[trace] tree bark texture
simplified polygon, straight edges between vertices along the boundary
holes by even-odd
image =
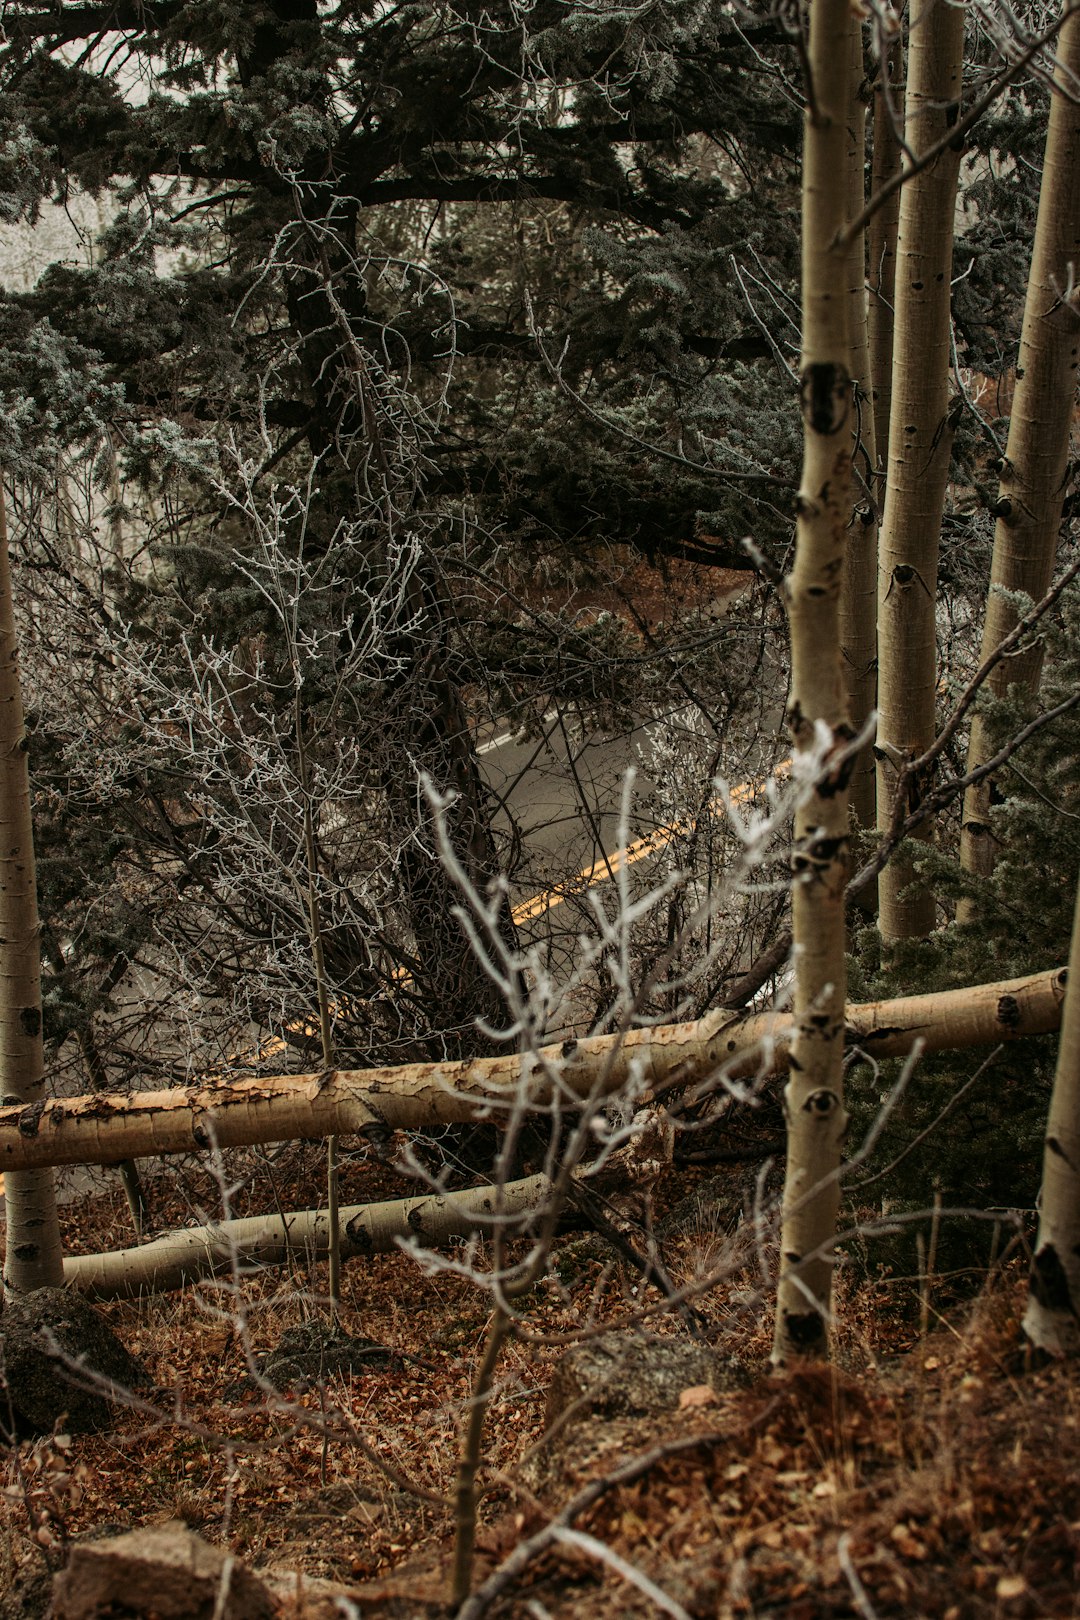
[[[887,460],[891,411],[895,281],[900,192],[896,190],[871,218],[868,230],[868,321],[876,452],[880,459]],[[903,122],[903,42],[899,32],[881,62],[874,97],[874,124],[870,195],[876,195],[901,167],[901,151],[897,125]],[[885,485],[882,477],[877,490],[879,499]]]
[[[793,773],[812,773],[814,784],[795,813],[793,862],[794,1022],[784,1099],[788,1141],[783,1206],[780,1268],[773,1359],[780,1366],[794,1357],[827,1354],[833,1261],[826,1249],[835,1231],[839,1192],[837,1176],[846,1121],[842,1088],[846,991],[845,900],[849,840],[848,789],[853,765],[842,669],[840,602],[851,505],[852,421],[850,306],[843,261],[834,245],[851,201],[849,133],[853,34],[859,27],[848,0],[817,0],[810,13],[808,102],[804,126],[802,213],[802,289],[803,327],[800,390],[804,432],[803,469],[798,495],[795,560],[784,586],[791,637],[792,678],[787,717],[795,752]]]
[[[169,1232],[144,1245],[96,1255],[68,1257],[64,1263],[64,1282],[94,1300],[137,1297],[149,1290],[168,1291],[203,1278],[227,1274],[236,1266],[244,1268],[283,1265],[291,1256],[319,1261],[328,1258],[330,1226],[327,1211],[317,1210],[229,1220]],[[542,1206],[551,1190],[547,1177],[537,1175],[504,1185],[500,1196],[493,1187],[472,1188],[440,1196],[428,1195],[342,1208],[339,1212],[342,1260],[394,1251],[400,1239],[414,1239],[433,1248],[453,1237],[492,1231],[495,1220]]]
[[[1037,1349],[1060,1358],[1080,1352],[1080,894],[1074,918],[1057,1065],[1046,1131],[1039,1229],[1029,1284],[1029,1298],[1022,1332]]]
[[[1070,437],[1080,362],[1080,303],[1068,293],[1080,268],[1080,106],[1071,95],[1053,95],[1031,268],[1028,282],[1009,435],[999,485],[991,580],[980,657],[984,661],[1017,624],[1017,611],[1001,592],[1022,592],[1038,602],[1051,581],[1066,484]],[[995,853],[989,825],[992,779],[986,778],[965,794],[961,840],[961,862],[966,870],[986,876],[992,871]],[[986,690],[999,697],[1013,684],[1035,691],[1041,674],[1041,643],[1002,660],[991,673]],[[1058,42],[1059,82],[1080,77],[1080,15],[1073,13],[1064,23]],[[972,725],[966,769],[977,769],[990,756],[991,748],[982,717],[977,712]],[[974,920],[971,904],[961,907],[962,919]]]
[[[0,1091],[4,1103],[32,1113],[44,1106],[44,1065],[40,977],[40,939],[27,751],[19,672],[5,506],[0,489]],[[5,1292],[21,1292],[61,1285],[62,1251],[52,1171],[41,1168],[14,1171],[5,1176],[6,1242],[3,1279]]]
[[[794,1021],[791,1013],[734,1014],[719,1008],[700,1020],[556,1044],[523,1061],[520,1055],[328,1073],[231,1078],[157,1092],[100,1094],[0,1107],[0,1171],[47,1165],[109,1163],[131,1157],[352,1133],[371,1125],[411,1130],[499,1115],[519,1085],[528,1085],[534,1107],[545,1108],[557,1073],[562,1108],[591,1094],[602,1068],[601,1095],[624,1091],[632,1077],[642,1097],[661,1097],[691,1087],[781,1072],[789,1059]],[[1065,975],[1059,970],[958,990],[849,1006],[840,1021],[838,1050],[857,1048],[876,1058],[906,1055],[918,1037],[929,1051],[987,1045],[1057,1030]]]
[[[878,529],[875,484],[877,458],[866,288],[866,233],[858,232],[848,247],[846,264],[852,380],[855,392],[853,491],[841,599],[841,638],[844,682],[849,722],[856,733],[864,729],[876,705],[877,671],[876,621]],[[847,166],[848,188],[847,213],[856,218],[864,208],[865,140],[867,110],[861,30],[852,29],[849,47],[852,55],[849,83],[848,137],[850,144]],[[860,826],[873,828],[876,821],[876,782],[873,756],[869,742],[856,761],[849,788],[849,811]]]
[[[898,239],[888,478],[879,548],[878,659],[878,826],[884,832],[890,823],[897,765],[924,752],[934,738],[937,677],[936,608],[939,538],[950,460],[952,429],[949,416],[950,296],[955,203],[961,151],[948,149],[902,187]],[[905,136],[916,158],[946,133],[959,116],[963,74],[964,11],[947,0],[912,0],[905,108]],[[879,879],[880,927],[885,940],[925,936],[935,924],[935,898],[925,889],[914,888],[911,863],[893,859]]]

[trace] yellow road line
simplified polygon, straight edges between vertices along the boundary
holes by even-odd
[[[570,897],[581,893],[613,876],[625,866],[630,866],[663,848],[681,832],[692,830],[697,818],[686,818],[658,828],[610,855],[602,856],[568,880],[564,880],[514,907],[512,913],[514,923],[522,923],[544,914]],[[731,790],[729,800],[742,804],[751,798],[761,783],[743,782]],[[781,762],[774,768],[773,776],[783,776],[791,766],[790,758]],[[712,810],[723,809],[725,805],[724,797],[718,794],[707,807]]]
[[[697,822],[696,817],[682,819],[654,830],[626,846],[583,867],[577,874],[515,906],[512,912],[514,922],[519,924],[541,916],[563,903],[571,896],[580,894],[612,877],[621,870],[649,857],[666,846],[681,832],[691,830]],[[259,1047],[257,1054],[231,1055],[227,1061],[230,1067],[250,1065],[254,1061],[261,1061],[286,1049],[286,1043],[280,1036],[270,1038]],[[733,803],[745,803],[761,785],[747,780],[732,789],[729,798]],[[401,984],[412,980],[406,968],[398,967],[391,976]],[[772,774],[779,777],[786,773],[791,763],[790,758],[778,763]],[[708,808],[713,810],[725,808],[725,799],[718,795],[711,800]],[[289,1025],[290,1030],[314,1032],[314,1026]],[[0,1174],[0,1195],[3,1191],[3,1178]]]

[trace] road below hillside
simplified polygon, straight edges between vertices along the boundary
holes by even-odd
[[[648,757],[649,731],[656,721],[642,722],[631,734],[611,738],[586,730],[576,716],[548,712],[540,736],[521,737],[505,733],[479,745],[480,765],[487,786],[505,806],[496,823],[507,831],[512,819],[544,886],[567,879],[619,848],[619,815],[626,773],[632,767],[636,773],[632,801],[640,810],[653,787],[644,762]]]
[[[653,811],[652,740],[688,714],[684,705],[642,721],[630,731],[612,738],[589,728],[575,712],[548,711],[534,735],[496,728],[479,738],[477,753],[484,782],[501,806],[494,818],[498,831],[518,837],[527,857],[512,896],[522,938],[564,936],[570,952],[581,920],[575,908],[567,907],[565,917],[557,911],[565,895],[602,885],[624,864],[649,864],[667,842],[664,818]],[[73,1168],[58,1177],[58,1197],[66,1203],[109,1184],[111,1171]],[[626,775],[631,768],[635,773],[630,806],[629,849],[619,825]],[[0,1177],[0,1219],[5,1209]],[[725,599],[728,607],[738,592]]]

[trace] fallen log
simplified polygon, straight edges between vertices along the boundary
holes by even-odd
[[[198,1280],[256,1267],[282,1265],[290,1256],[318,1260],[328,1256],[329,1213],[319,1210],[226,1220],[199,1227],[173,1230],[139,1247],[64,1259],[64,1284],[94,1300],[136,1297],[148,1291],[168,1291]],[[501,1201],[494,1187],[476,1187],[442,1195],[426,1195],[342,1208],[339,1212],[342,1260],[392,1252],[400,1238],[416,1237],[424,1246],[436,1247],[454,1236],[491,1233],[496,1221],[542,1205],[551,1185],[545,1176],[536,1175],[504,1185]]]
[[[793,1021],[788,1013],[735,1014],[719,1008],[700,1020],[563,1042],[524,1056],[511,1054],[459,1062],[434,1062],[366,1070],[255,1077],[229,1076],[203,1084],[145,1093],[102,1093],[0,1108],[0,1170],[25,1169],[48,1165],[109,1163],[151,1155],[354,1133],[367,1127],[412,1130],[499,1114],[525,1086],[530,1106],[543,1110],[557,1090],[564,1109],[632,1088],[638,1097],[723,1077],[742,1079],[783,1069]],[[1062,968],[1013,980],[847,1007],[846,1044],[879,1058],[905,1055],[919,1038],[929,1051],[993,1044],[1058,1029],[1066,970]]]

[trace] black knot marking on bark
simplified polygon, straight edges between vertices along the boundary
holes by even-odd
[[[372,1254],[374,1250],[374,1244],[371,1234],[363,1224],[361,1218],[357,1217],[346,1225],[345,1230],[347,1238],[357,1251],[362,1254]]]
[[[1054,1313],[1076,1315],[1078,1302],[1073,1302],[1066,1270],[1053,1244],[1047,1244],[1035,1256],[1029,1280],[1029,1292],[1039,1305]]]
[[[796,877],[821,876],[834,865],[845,859],[848,840],[847,835],[831,835],[816,833],[805,839],[793,852],[791,859],[791,870]]]
[[[30,1038],[35,1038],[41,1033],[42,1020],[40,1008],[34,1007],[22,1007],[19,1014],[19,1021],[25,1035]]]
[[[793,1347],[804,1353],[822,1342],[825,1338],[823,1319],[819,1311],[808,1311],[804,1313],[785,1313],[783,1326],[786,1336]]]
[[[1006,994],[1000,997],[997,1004],[996,1015],[997,1022],[1006,1029],[1015,1030],[1021,1024],[1021,1013],[1019,1004],[1015,996]]]
[[[800,408],[804,421],[813,432],[823,436],[831,436],[839,432],[847,421],[851,390],[851,379],[845,367],[831,362],[817,362],[807,366],[803,372],[800,383]]]
[[[36,1137],[45,1107],[45,1099],[41,1099],[21,1111],[18,1120],[18,1128],[21,1135],[28,1138]]]
[[[809,1095],[803,1104],[804,1111],[823,1119],[828,1117],[839,1108],[839,1098],[836,1092],[827,1088],[820,1088]]]
[[[1053,1156],[1062,1160],[1075,1173],[1078,1168],[1058,1137],[1048,1135],[1045,1140],[1046,1151]]]

